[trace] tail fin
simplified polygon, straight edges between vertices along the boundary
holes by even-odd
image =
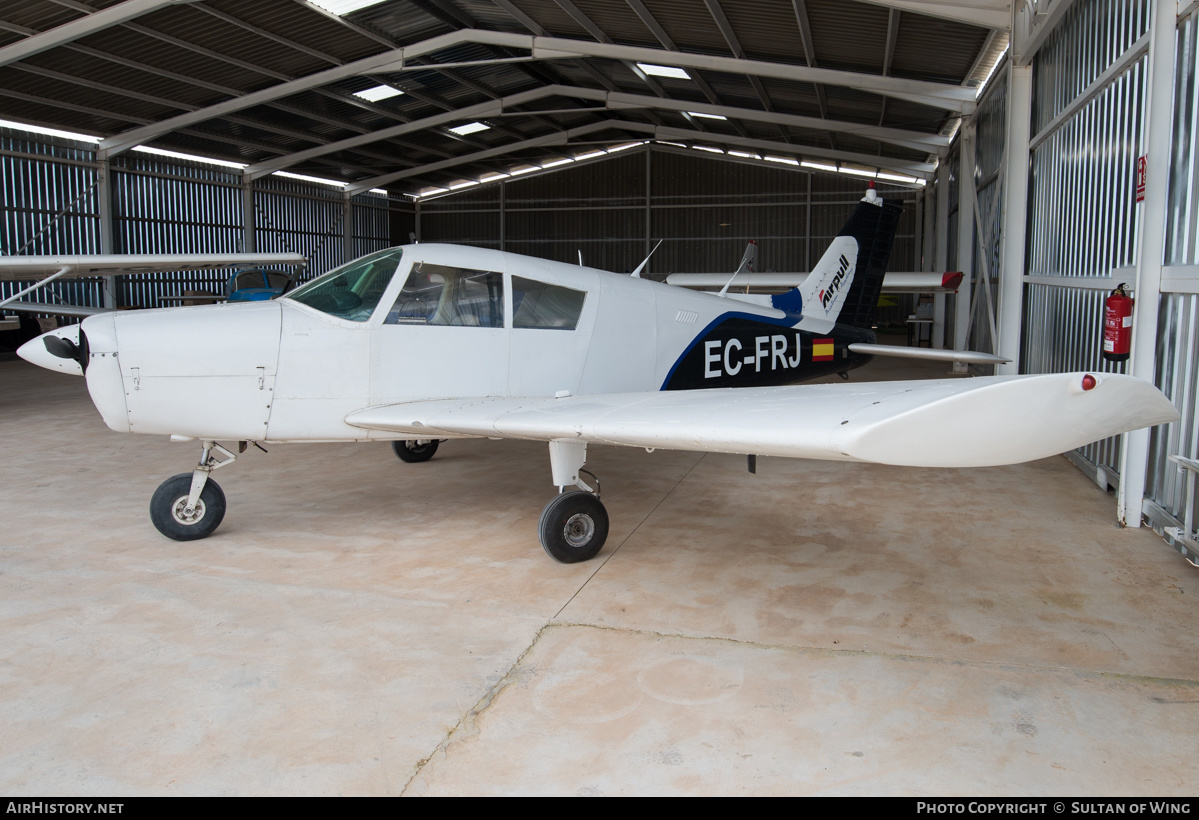
[[[837,322],[863,328],[871,328],[902,206],[899,202],[881,199],[871,186],[846,224],[801,286],[772,298],[773,306],[792,314],[801,314],[805,320],[813,320],[813,324],[831,326]]]

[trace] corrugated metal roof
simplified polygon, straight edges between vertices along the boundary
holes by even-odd
[[[221,103],[397,48],[463,29],[556,36],[591,44],[601,41],[661,51],[666,43],[685,52],[728,58],[740,53],[753,60],[803,67],[811,57],[822,68],[934,81],[949,86],[976,85],[1006,45],[1007,33],[849,0],[642,0],[647,19],[631,3],[593,0],[387,0],[340,18],[297,0],[207,0],[167,5],[4,66],[4,47],[121,2],[116,0],[6,0],[0,16],[0,104],[5,118],[106,137]],[[581,143],[648,137],[619,127],[624,122],[689,129],[700,123],[695,140],[748,137],[878,156],[878,165],[924,159],[918,152],[876,139],[869,131],[878,125],[937,135],[954,116],[941,108],[834,84],[823,85],[707,68],[688,68],[691,79],[655,77],[648,84],[624,62],[597,56],[530,61],[526,50],[467,42],[424,56],[424,62],[462,64],[346,77],[241,110],[170,128],[148,138],[147,144],[243,162],[260,162],[327,145],[326,153],[300,161],[285,159],[287,170],[354,181],[425,165],[613,119],[612,127],[579,136]],[[742,119],[692,121],[677,112],[649,108],[603,110],[604,101],[546,98],[485,119],[491,129],[456,140],[441,126],[385,139],[366,139],[349,147],[331,144],[553,83],[706,104],[832,119],[861,125],[863,130],[839,133]],[[403,191],[551,153],[545,148],[517,150],[478,164],[471,161],[402,180]],[[373,103],[352,96],[385,80],[406,90],[404,95]],[[804,54],[802,25],[810,26],[815,54]],[[884,67],[889,33],[895,37],[894,59]],[[645,60],[670,65],[670,56],[650,52]]]

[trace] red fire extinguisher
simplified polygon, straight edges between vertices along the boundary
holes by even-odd
[[[1103,346],[1102,355],[1105,360],[1115,362],[1127,361],[1129,357],[1132,333],[1132,316],[1134,301],[1127,293],[1125,284],[1121,283],[1105,300]]]

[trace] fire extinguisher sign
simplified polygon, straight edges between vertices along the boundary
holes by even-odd
[[[1143,202],[1145,198],[1147,175],[1147,156],[1143,155],[1137,158],[1136,187],[1136,203]]]

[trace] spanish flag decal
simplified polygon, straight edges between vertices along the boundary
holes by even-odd
[[[830,338],[818,338],[813,340],[812,351],[812,361],[832,361],[834,358],[834,340]]]

